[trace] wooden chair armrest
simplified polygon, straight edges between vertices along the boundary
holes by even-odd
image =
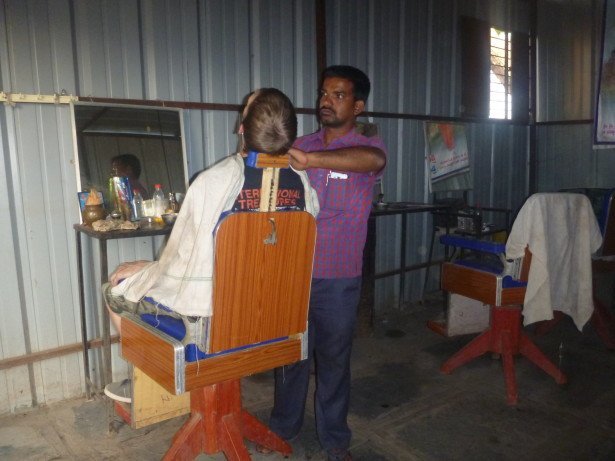
[[[121,319],[121,354],[123,358],[139,368],[169,392],[176,395],[185,392],[185,353],[184,346],[181,342],[144,322],[134,314],[123,313]]]

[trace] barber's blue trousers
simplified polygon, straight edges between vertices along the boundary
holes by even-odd
[[[350,393],[350,359],[361,286],[361,277],[337,279],[312,279],[309,318],[308,359],[289,366],[279,368],[275,370],[275,389],[274,406],[270,420],[270,429],[288,441],[297,436],[303,423],[310,373],[310,364],[314,359],[316,384],[315,401],[315,412],[317,433],[322,446],[325,450],[338,449],[347,449],[350,443],[351,433],[347,423]]]

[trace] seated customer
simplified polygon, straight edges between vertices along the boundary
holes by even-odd
[[[259,195],[263,170],[250,165],[257,153],[284,155],[296,139],[297,121],[294,109],[289,99],[277,89],[262,89],[254,92],[249,98],[244,111],[239,133],[243,135],[244,145],[240,153],[226,158],[200,174],[189,188],[169,239],[158,261],[138,261],[121,264],[110,276],[108,284],[103,285],[104,296],[113,322],[120,335],[120,312],[125,311],[141,314],[146,313],[171,315],[183,319],[188,336],[194,329],[190,324],[200,318],[211,316],[214,237],[214,229],[223,212],[261,210]],[[305,210],[316,216],[318,211],[317,196],[310,186],[305,172],[286,168],[280,171],[276,210]]]

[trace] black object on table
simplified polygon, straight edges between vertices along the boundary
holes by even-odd
[[[87,328],[85,306],[85,298],[81,234],[83,234],[99,241],[100,256],[100,285],[92,288],[100,292],[100,286],[108,280],[107,240],[143,237],[151,237],[161,235],[168,235],[172,229],[173,225],[153,225],[149,227],[133,230],[116,230],[104,232],[94,230],[93,228],[82,224],[74,224],[76,236],[80,313],[81,332],[84,361],[84,370],[87,398],[91,398],[92,388],[92,383],[89,370],[89,358],[88,354],[89,342],[87,335]],[[110,323],[109,316],[103,299],[101,304],[102,314],[102,339],[103,361],[102,388],[112,380]]]
[[[400,274],[399,291],[399,305],[403,302],[405,287],[405,280],[404,273],[430,266],[431,260],[410,266],[406,266],[407,227],[407,214],[441,211],[445,212],[451,207],[447,204],[429,204],[414,202],[390,202],[376,205],[372,208],[368,222],[368,235],[365,247],[364,256],[364,289],[363,296],[367,298],[365,302],[370,310],[370,324],[373,325],[375,312],[373,294],[375,280]],[[399,268],[375,274],[375,218],[391,215],[401,215],[400,258]]]

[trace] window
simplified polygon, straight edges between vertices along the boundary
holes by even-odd
[[[507,31],[493,27],[484,21],[468,17],[461,17],[461,102],[460,115],[464,117],[481,118],[508,119],[525,122],[529,119],[529,34]]]
[[[512,60],[511,33],[499,30],[492,27],[490,30],[490,63],[491,61],[490,79],[489,118],[506,119],[512,119]]]

